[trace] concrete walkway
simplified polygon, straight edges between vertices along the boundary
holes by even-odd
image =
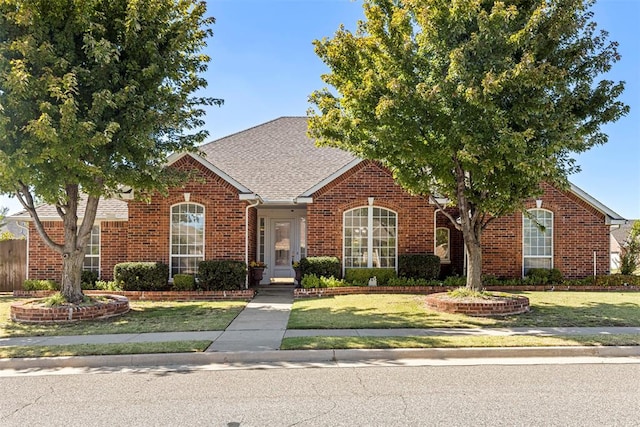
[[[292,337],[327,336],[381,337],[474,335],[505,336],[522,335],[545,336],[584,335],[640,334],[640,327],[568,327],[546,328],[477,328],[469,329],[459,328],[409,329],[336,329],[286,330],[293,300],[293,289],[289,286],[271,286],[259,288],[257,295],[224,331],[178,332],[127,334],[22,337],[0,338],[0,347],[6,346],[92,344],[130,343],[137,342],[160,342],[198,340],[209,340],[213,342],[206,352],[267,352],[279,349],[283,338]]]

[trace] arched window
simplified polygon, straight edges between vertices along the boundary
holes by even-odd
[[[171,222],[170,236],[171,246],[170,256],[171,276],[178,274],[195,274],[197,271],[198,262],[204,260],[204,228],[205,224],[204,207],[200,205],[191,203],[183,203],[172,206],[170,222]]]
[[[435,255],[439,256],[442,262],[450,262],[450,232],[449,228],[443,227],[437,227],[435,234],[435,246],[434,251]]]
[[[390,210],[372,206],[354,208],[344,213],[343,229],[344,255],[344,268],[369,268],[373,267],[386,268],[397,268],[397,214]]]
[[[549,269],[553,268],[553,233],[554,221],[552,212],[544,209],[532,209],[528,211],[530,217],[523,214],[523,275],[526,275],[529,269],[534,268],[542,268]]]

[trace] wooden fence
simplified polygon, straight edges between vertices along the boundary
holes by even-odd
[[[21,290],[23,282],[26,278],[27,260],[27,244],[26,240],[10,240],[0,242],[0,292],[9,292],[15,290]]]

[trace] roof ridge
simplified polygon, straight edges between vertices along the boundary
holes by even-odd
[[[272,123],[282,119],[291,118],[302,118],[306,119],[306,116],[280,116],[278,117],[242,130],[235,132],[217,139],[212,140],[197,147],[199,149],[211,144],[225,140],[232,137],[246,133],[255,129]]]

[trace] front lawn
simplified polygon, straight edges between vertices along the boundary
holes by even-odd
[[[17,323],[10,320],[10,303],[21,300],[10,297],[0,296],[0,337],[35,336],[70,335],[84,335],[128,333],[196,331],[224,330],[229,324],[242,310],[247,302],[239,301],[158,302],[140,301],[130,301],[131,311],[125,315],[111,319],[64,324],[44,325]]]
[[[640,326],[640,293],[608,292],[520,292],[530,299],[531,311],[525,314],[500,318],[480,318],[436,312],[425,308],[423,295],[347,295],[328,298],[302,299],[295,301],[289,321],[288,329],[299,329],[428,328],[524,327],[582,327],[605,326]]]

